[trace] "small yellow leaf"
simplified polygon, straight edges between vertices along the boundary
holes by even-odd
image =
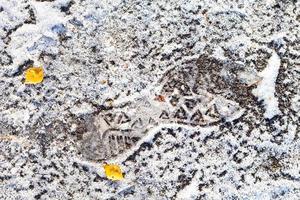
[[[105,173],[108,179],[115,181],[124,179],[121,169],[118,165],[112,164],[106,164],[102,167],[104,167]]]
[[[42,82],[44,78],[44,72],[42,67],[32,67],[28,69],[27,69],[25,73],[25,84],[37,84]]]

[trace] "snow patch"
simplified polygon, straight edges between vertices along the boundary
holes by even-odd
[[[91,105],[85,102],[82,103],[82,104],[74,106],[74,107],[70,109],[71,113],[72,113],[78,116],[81,115],[85,114],[89,114],[93,112],[94,110]]]
[[[264,117],[269,119],[281,113],[278,107],[278,100],[275,96],[275,84],[278,74],[281,62],[280,58],[279,57],[275,51],[273,51],[273,53],[269,60],[266,68],[258,74],[262,79],[257,85],[257,88],[253,89],[252,93],[257,97],[258,97],[258,100],[263,100],[265,109]]]
[[[195,176],[192,180],[190,184],[188,185],[182,190],[177,194],[177,200],[194,199],[196,199],[199,194],[199,189],[200,172],[198,171]]]
[[[19,125],[24,124],[28,124],[30,117],[28,110],[16,110],[10,109],[3,112],[3,113],[6,117],[8,119],[12,120],[15,124]]]
[[[31,4],[35,11],[36,18],[37,22],[36,24],[25,24],[13,33],[11,41],[8,47],[8,51],[13,58],[14,63],[16,64],[11,67],[16,67],[20,63],[29,58],[37,61],[37,57],[39,56],[39,52],[46,50],[50,47],[54,47],[58,44],[57,39],[57,32],[56,27],[63,24],[66,20],[59,10],[52,6],[52,4],[43,2],[32,2]],[[55,47],[52,51],[56,54],[59,50]]]

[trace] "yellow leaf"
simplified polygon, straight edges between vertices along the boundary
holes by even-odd
[[[27,69],[25,73],[25,84],[37,84],[42,82],[44,78],[44,72],[42,67],[32,67],[28,69]]]
[[[108,179],[115,181],[124,179],[121,169],[118,165],[112,164],[106,164],[102,167],[104,167],[105,173]]]

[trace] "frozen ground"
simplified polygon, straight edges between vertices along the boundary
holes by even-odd
[[[296,0],[164,0],[0,0],[0,199],[135,199],[250,199],[300,199],[300,134],[300,2]],[[24,71],[32,65],[43,67],[46,75],[42,85],[24,85]],[[102,166],[106,162],[120,164],[126,177],[124,181],[112,182],[106,178]]]

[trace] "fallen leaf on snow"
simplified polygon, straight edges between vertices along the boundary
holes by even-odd
[[[25,84],[37,84],[42,82],[44,78],[44,72],[42,67],[32,67],[28,69],[27,69],[25,73]]]
[[[108,179],[115,181],[121,180],[124,179],[120,166],[113,164],[106,164],[102,167],[104,167],[105,173]]]
[[[165,102],[165,97],[163,95],[159,95],[155,97],[155,100],[161,102]]]

